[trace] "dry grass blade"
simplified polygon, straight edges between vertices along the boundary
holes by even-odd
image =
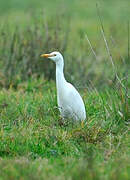
[[[109,48],[107,40],[104,33],[104,31],[101,27],[101,32],[104,40],[107,51],[110,58],[113,70],[114,73],[118,81],[123,88],[126,89],[126,88],[122,82],[121,81],[118,75],[117,74],[115,66],[113,60],[112,55]]]
[[[105,44],[108,55],[109,55],[113,70],[113,71],[115,75],[115,76],[122,87],[126,90],[126,88],[122,82],[121,81],[116,71],[116,70],[113,60],[111,52],[109,47],[108,44],[105,34],[105,32],[101,17],[99,9],[98,4],[96,4],[97,9],[97,13],[100,21],[101,27],[101,33],[103,37]]]
[[[96,61],[97,60],[97,56],[91,44],[91,42],[90,42],[88,37],[86,33],[85,35],[86,40],[87,39],[89,45],[92,52],[95,57]]]
[[[116,42],[112,35],[111,36],[110,38],[114,48],[115,46],[117,50],[118,48],[117,43]],[[125,60],[124,57],[119,53],[121,52],[118,52],[123,63],[125,64]]]
[[[129,115],[128,108],[128,70],[127,68],[126,75],[126,85],[125,98],[125,108],[126,120],[127,118],[128,113]],[[128,23],[128,62],[129,60],[129,21]]]

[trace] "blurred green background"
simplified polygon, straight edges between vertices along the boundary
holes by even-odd
[[[84,0],[80,1],[76,0],[68,1],[59,0],[51,1],[42,1],[40,0],[36,1],[32,0],[20,1],[16,0],[4,1],[0,0],[0,17],[1,23],[0,32],[1,36],[0,49],[0,66],[2,67],[1,76],[5,78],[1,82],[1,86],[8,86],[13,83],[17,88],[17,83],[27,79],[34,75],[35,77],[43,76],[50,79],[55,79],[55,68],[54,64],[43,61],[40,58],[40,54],[46,52],[50,52],[53,50],[61,51],[65,58],[66,69],[65,72],[67,79],[73,82],[77,82],[77,87],[81,85],[85,86],[90,79],[98,88],[107,84],[111,81],[113,81],[114,76],[111,64],[101,32],[101,25],[98,14],[99,9],[105,32],[105,35],[116,67],[116,71],[122,76],[126,71],[128,64],[128,32],[127,25],[130,18],[130,1],[128,0],[123,1],[119,0],[114,1],[110,0],[88,1]],[[92,45],[97,57],[96,60],[93,55],[85,35],[87,35]],[[81,76],[83,81],[80,83]],[[97,10],[96,2],[98,6]]]

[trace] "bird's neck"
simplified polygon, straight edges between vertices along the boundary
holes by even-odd
[[[64,64],[63,59],[61,62],[56,64],[56,82],[57,90],[62,89],[60,88],[64,87],[64,85],[66,82],[64,75],[63,68],[64,70]]]

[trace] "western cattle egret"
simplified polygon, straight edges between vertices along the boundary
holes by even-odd
[[[49,54],[42,54],[41,57],[48,58],[53,61],[55,62],[56,66],[56,79],[57,95],[58,107],[61,115],[63,119],[65,118],[69,119],[78,120],[83,122],[86,118],[86,113],[84,103],[80,95],[73,85],[67,82],[64,76],[63,67],[64,69],[64,63],[63,56],[58,52],[53,52]]]

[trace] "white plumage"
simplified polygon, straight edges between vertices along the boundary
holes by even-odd
[[[57,97],[58,105],[60,113],[63,118],[67,118],[75,120],[84,121],[86,118],[86,113],[84,103],[80,95],[73,85],[67,82],[64,76],[63,70],[64,66],[64,62],[63,57],[59,52],[53,52],[49,54],[44,54],[40,56],[43,57],[48,58],[50,59],[56,63],[56,81],[57,93]]]

